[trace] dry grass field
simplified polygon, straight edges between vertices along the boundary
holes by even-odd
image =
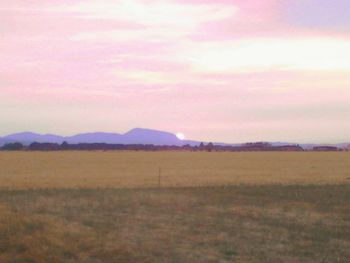
[[[0,263],[76,263],[155,262],[300,262],[350,262],[350,153],[213,153],[143,152],[16,152],[12,153],[0,153]],[[162,187],[158,188],[158,167],[162,167]]]
[[[344,152],[325,153],[307,152],[302,153],[278,152],[209,153],[205,152],[16,152],[10,153],[0,152],[0,188],[21,189],[74,188],[115,188],[154,187],[158,185],[158,178],[159,166],[161,170],[161,185],[166,187],[201,186],[213,186],[247,184],[335,184],[350,182],[350,153]]]

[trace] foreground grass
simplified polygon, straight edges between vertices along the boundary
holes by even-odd
[[[150,189],[59,189],[37,190],[0,190],[0,262],[8,263],[80,262],[89,263],[122,262],[347,262],[350,257],[350,184],[341,185],[282,185],[178,188]]]
[[[161,184],[165,187],[204,186],[251,184],[339,184],[350,183],[350,152],[251,152],[239,153],[225,152],[219,153],[193,152],[75,152],[0,152],[0,188],[20,189],[67,188],[117,188],[154,187],[158,185],[158,172],[161,167]]]

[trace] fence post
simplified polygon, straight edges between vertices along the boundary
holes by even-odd
[[[161,171],[162,173],[161,167],[159,167],[158,174],[158,188],[161,188]]]

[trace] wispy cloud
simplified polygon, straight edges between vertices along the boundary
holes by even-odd
[[[302,38],[263,38],[241,39],[236,41],[216,42],[193,44],[193,50],[187,53],[184,59],[188,58],[194,69],[198,71],[219,72],[246,72],[283,70],[287,70],[291,71],[295,70],[326,71],[350,71],[350,40],[327,38]]]

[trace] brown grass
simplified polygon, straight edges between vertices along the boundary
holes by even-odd
[[[10,153],[0,152],[0,187],[4,188],[19,189],[56,188],[100,188],[151,187],[158,186],[158,168],[162,167],[162,185],[167,187],[251,184],[342,184],[350,181],[349,175],[350,165],[350,153],[345,152],[335,153],[290,153],[286,152],[270,153],[263,152],[235,153],[177,152],[18,152]]]
[[[311,262],[347,262],[350,257],[350,186],[349,181],[350,153],[239,153],[119,152],[25,152],[5,153],[1,152],[0,160],[0,263],[49,263],[170,262]],[[158,167],[162,167],[162,188],[158,188]]]
[[[82,262],[86,263],[125,262],[312,262],[348,262],[350,255],[350,185],[297,186],[267,185],[263,186],[240,186],[197,188],[141,189],[53,190],[0,190],[0,204],[2,204],[0,216],[0,262],[4,263],[23,262],[39,263],[50,262]]]

